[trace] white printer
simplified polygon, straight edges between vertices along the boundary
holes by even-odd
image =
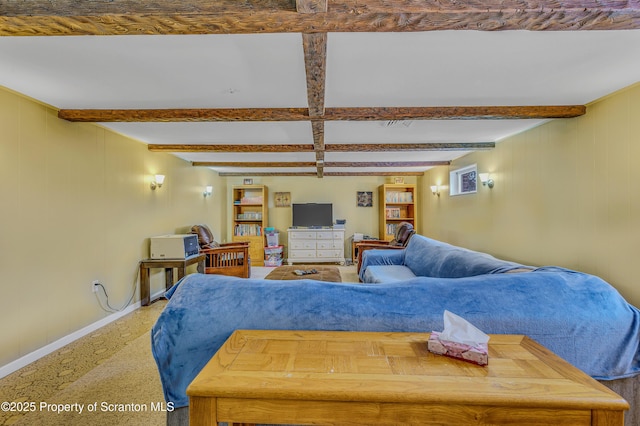
[[[165,235],[153,237],[150,238],[150,259],[184,259],[199,253],[198,237],[194,234],[175,234],[171,235]]]

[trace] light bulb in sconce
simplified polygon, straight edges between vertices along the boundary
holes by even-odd
[[[206,186],[204,192],[203,190],[203,195],[205,198],[212,195],[212,186],[208,185],[210,186]]]
[[[489,188],[493,188],[494,186],[494,180],[490,178],[490,174],[488,173],[479,173],[478,175],[481,181],[484,186],[488,186]]]
[[[433,185],[430,187],[433,194],[434,195],[439,197],[440,195],[440,190],[439,185]]]
[[[154,176],[154,180],[152,181],[150,186],[152,190],[162,187],[163,184],[165,179],[165,175],[157,174]]]

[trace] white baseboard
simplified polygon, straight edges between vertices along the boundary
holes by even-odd
[[[106,325],[132,312],[141,307],[141,303],[137,302],[118,312],[110,315],[75,332],[61,338],[20,358],[1,367],[0,368],[0,379],[53,352],[78,339],[85,336]],[[165,293],[162,291],[150,296],[152,300]]]

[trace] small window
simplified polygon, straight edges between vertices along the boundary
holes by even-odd
[[[458,169],[450,172],[450,196],[468,194],[477,192],[477,164]]]

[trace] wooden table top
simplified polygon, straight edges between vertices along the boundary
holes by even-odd
[[[628,410],[628,404],[624,399],[526,336],[518,335],[491,335],[489,343],[489,365],[484,367],[430,353],[427,348],[429,333],[290,331],[256,331],[238,330],[228,340],[188,387],[187,394],[191,396],[339,401],[355,401],[481,405],[507,405],[513,407],[543,407],[550,408]]]

